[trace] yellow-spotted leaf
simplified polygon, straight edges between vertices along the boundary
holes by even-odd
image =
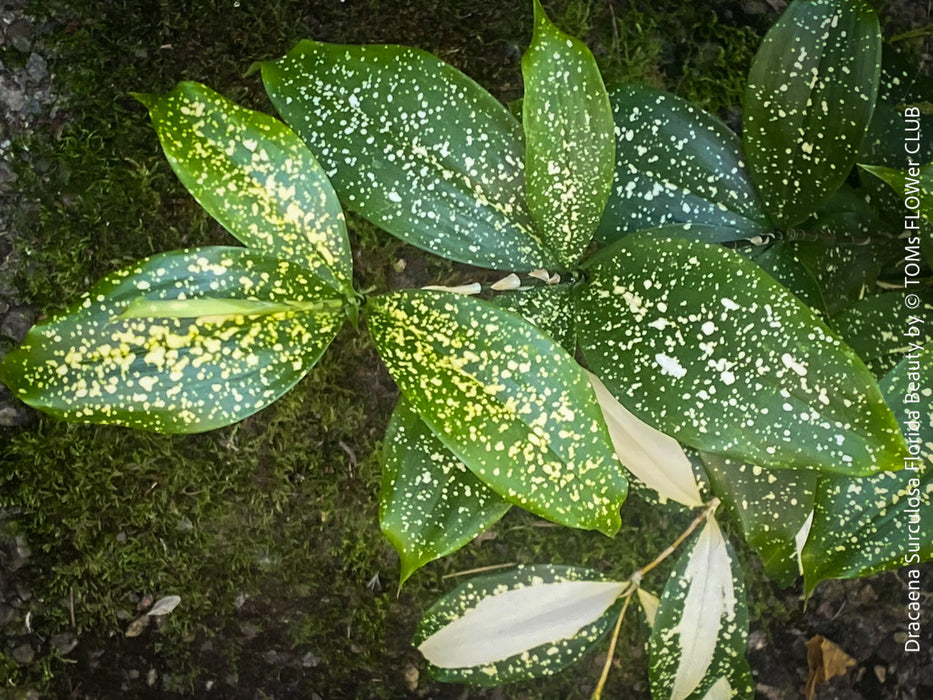
[[[413,640],[430,665],[430,672],[441,681],[464,682],[476,685],[498,685],[512,681],[554,674],[575,661],[597,643],[611,627],[618,613],[618,599],[630,583],[607,580],[597,572],[579,568],[537,565],[522,567],[503,573],[475,578],[458,587],[436,603],[424,616]]]
[[[621,403],[636,416],[686,445],[770,468],[801,468],[853,474],[868,474],[895,467],[906,449],[897,423],[865,365],[812,311],[758,267],[737,254],[720,247],[674,239],[659,239],[651,232],[627,236],[596,257],[588,270],[589,282],[575,289],[577,337],[589,366]]]
[[[742,574],[733,550],[723,537],[714,517],[710,517],[701,532],[679,558],[663,592],[648,644],[650,685],[653,697],[673,700],[702,699],[718,684],[722,688],[722,678],[727,678],[735,698],[752,698],[753,690],[745,653],[748,619]]]
[[[502,104],[467,76],[424,51],[397,46],[345,46],[303,41],[282,59],[262,64],[262,76],[268,95],[283,118],[304,139],[326,169],[346,206],[395,236],[424,249],[464,263],[515,271],[554,267],[559,260],[536,236],[525,199],[524,147],[520,125]]]
[[[525,94],[521,106],[526,143],[525,170],[528,205],[546,245],[557,253],[560,262],[567,267],[573,266],[585,251],[601,218],[613,179],[614,155],[613,121],[608,96],[596,63],[588,48],[581,42],[561,32],[547,18],[539,2],[534,0],[535,25],[532,41],[522,60]]]
[[[338,331],[344,317],[344,301],[308,269],[293,262],[274,259],[243,248],[210,247],[155,255],[109,276],[92,288],[72,310],[32,328],[21,346],[9,354],[0,368],[0,377],[26,404],[65,419],[130,426],[165,432],[199,432],[227,425],[253,414],[286,392],[314,365]]]
[[[824,478],[819,481],[812,527],[802,553],[806,594],[810,593],[820,581],[832,578],[853,578],[907,565],[911,566],[933,559],[933,539],[928,535],[933,529],[933,388],[929,385],[933,372],[933,348],[916,346],[880,382],[885,395],[900,421],[909,449],[902,462],[903,470],[862,478]]]
[[[240,107],[205,86],[185,81],[165,96],[135,95],[148,109],[166,155],[178,177],[199,203],[237,239],[257,251],[302,265],[344,296],[352,296],[352,265],[344,217],[335,191],[315,158],[295,133],[273,117]]]
[[[726,241],[751,239],[768,231],[770,226],[748,174],[738,137],[720,120],[672,94],[639,85],[627,85],[614,90],[610,96],[616,127],[616,174],[609,200],[597,234],[600,242],[609,243],[628,233],[679,223],[699,225],[695,235]]]
[[[455,551],[482,533],[506,513],[510,505],[470,472],[462,462],[450,452],[402,398],[393,412],[384,441],[384,467],[380,501],[380,528],[399,553],[401,560],[400,583],[404,582],[412,573],[425,564]]]
[[[445,446],[485,483],[506,500],[560,524],[615,534],[620,524],[619,509],[628,489],[587,377],[572,357],[551,339],[519,317],[471,297],[421,290],[398,292],[372,298],[367,302],[368,326],[380,354],[407,401]]]
[[[691,464],[678,442],[637,418],[616,400],[596,375],[587,372],[619,459],[630,473],[646,486],[657,492],[663,504],[669,499],[690,507],[701,506],[703,502]]]
[[[750,171],[768,213],[781,226],[791,226],[805,220],[822,199],[840,187],[853,167],[876,102],[881,65],[881,36],[877,15],[866,0],[794,0],[765,37],[750,70],[744,104],[743,142]]]

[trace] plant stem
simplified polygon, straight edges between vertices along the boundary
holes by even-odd
[[[703,512],[700,513],[681,535],[654,560],[650,563],[633,574],[630,579],[638,586],[643,576],[654,568],[674,552],[677,548],[702,522],[706,520],[709,516],[720,504],[720,498],[713,498],[707,505]]]
[[[610,669],[622,623],[625,613],[631,601],[632,594],[637,591],[643,576],[654,568],[675,551],[690,535],[693,531],[713,513],[720,504],[720,498],[713,498],[676,540],[651,562],[631,575],[629,580],[631,584],[621,595],[625,598],[624,604],[616,621],[607,656],[598,684],[592,695],[590,700],[600,700]]]
[[[637,590],[637,586],[631,585],[623,595],[625,596],[625,601],[617,619],[611,640],[606,659],[598,684],[592,695],[592,700],[600,700],[603,690],[609,674],[623,618],[630,603],[632,594]]]

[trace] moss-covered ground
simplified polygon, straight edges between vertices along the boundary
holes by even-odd
[[[5,538],[21,534],[33,553],[19,576],[28,590],[29,627],[0,647],[0,677],[10,698],[32,689],[53,697],[98,698],[160,696],[341,698],[462,697],[584,698],[595,685],[602,659],[594,654],[556,679],[488,691],[439,686],[430,679],[409,641],[421,613],[455,582],[444,577],[472,568],[512,562],[551,562],[586,566],[625,576],[665,547],[690,519],[689,513],[665,515],[633,496],[624,508],[624,528],[615,539],[550,526],[524,513],[512,512],[481,541],[418,572],[396,596],[398,560],[377,526],[380,442],[396,392],[365,333],[347,327],[312,373],[282,400],[239,425],[202,435],[173,437],[39,419],[26,429],[4,433],[0,493]],[[63,106],[39,131],[15,145],[22,155],[18,181],[35,203],[18,213],[18,287],[24,299],[47,315],[61,309],[97,278],[140,257],[185,246],[233,242],[182,189],[163,157],[143,110],[128,93],[167,91],[179,80],[199,80],[245,105],[271,111],[257,76],[243,77],[252,61],[282,56],[301,37],[341,43],[404,43],[430,50],[460,68],[508,102],[521,96],[519,57],[531,34],[531,2],[400,0],[165,0],[157,1],[36,0],[32,12],[50,25],[47,56]],[[610,84],[636,80],[666,87],[733,121],[740,104],[744,77],[760,36],[777,14],[762,2],[759,14],[742,10],[748,3],[558,0],[545,4],[556,22],[591,45]],[[396,286],[403,259],[407,282],[450,281],[463,273],[404,246],[356,219],[351,221],[359,288]],[[642,698],[647,692],[643,622],[631,614],[617,652],[623,662],[610,677],[607,697]],[[168,618],[133,638],[123,636],[142,598],[178,594],[182,603]],[[770,586],[752,575],[752,612],[781,624]],[[78,635],[78,648],[63,657],[46,640],[68,630]],[[30,666],[15,663],[8,651],[27,640],[41,650]],[[663,569],[647,585],[661,589]],[[4,48],[3,61],[16,61],[12,48]]]

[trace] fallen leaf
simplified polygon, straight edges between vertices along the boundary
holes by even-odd
[[[180,597],[176,595],[171,595],[162,598],[156,602],[152,609],[148,611],[147,616],[162,616],[167,615],[173,611],[176,606],[180,603]]]
[[[139,636],[146,628],[150,621],[150,617],[147,615],[142,615],[134,620],[127,628],[125,632],[126,637],[130,638]]]
[[[835,643],[820,635],[816,635],[806,642],[809,675],[805,689],[806,700],[812,700],[817,685],[823,684],[832,678],[844,674],[851,668],[857,665],[855,659],[848,655]]]

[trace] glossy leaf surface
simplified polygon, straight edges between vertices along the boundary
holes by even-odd
[[[822,199],[836,190],[844,181],[853,166],[876,102],[881,62],[881,34],[876,14],[865,0],[795,0],[766,35],[750,69],[744,105],[743,142],[750,169],[767,211],[780,226],[790,226],[804,220]]]
[[[275,118],[240,107],[201,84],[186,81],[164,96],[136,95],[149,111],[167,158],[181,181],[204,208],[246,247],[301,265],[344,295],[352,295],[352,264],[344,218],[337,196],[320,165],[298,136]]]
[[[336,293],[298,264],[268,258],[243,248],[210,247],[157,255],[115,273],[98,283],[72,311],[32,328],[22,345],[4,360],[1,377],[21,400],[43,411],[71,420],[123,425],[165,432],[201,432],[236,422],[263,408],[291,388],[315,363],[337,333],[344,318],[342,300],[332,298]],[[120,316],[141,299],[151,306],[148,314],[169,303],[162,318],[140,317],[140,307],[126,319]],[[243,310],[258,302],[257,314],[246,314]],[[287,305],[294,310],[269,311]],[[230,314],[230,303],[238,309]]]
[[[262,64],[263,80],[271,100],[286,122],[301,136],[323,164],[345,204],[381,228],[410,243],[453,260],[481,266],[515,271],[556,266],[557,258],[536,239],[525,198],[524,151],[521,128],[506,108],[468,77],[424,51],[396,46],[344,46],[302,41],[282,60]]]
[[[893,368],[905,354],[918,345],[923,346],[933,342],[933,292],[921,292],[916,294],[919,304],[917,308],[911,309],[905,303],[905,293],[899,291],[872,296],[859,301],[833,319],[833,325],[842,337],[870,367],[883,369],[882,375]]]
[[[747,172],[738,137],[718,119],[672,94],[643,86],[629,85],[613,91],[610,97],[615,123],[616,155],[615,180],[597,236],[602,242],[612,242],[624,234],[676,223],[702,224],[725,230],[719,235],[724,240],[740,240],[767,231],[770,227]]]
[[[699,535],[679,557],[665,587],[648,642],[649,674],[652,696],[681,700],[688,698],[702,698],[723,677],[736,677],[732,669],[746,667],[745,653],[748,619],[742,574],[734,553],[723,537],[714,517],[710,516]],[[733,687],[733,697],[751,698],[754,692],[749,682],[747,687]]]
[[[510,505],[482,482],[434,436],[430,429],[408,405],[404,399],[400,399],[392,415],[384,440],[384,467],[380,501],[380,528],[399,553],[401,560],[401,583],[424,564],[456,551],[486,530],[507,512]]]
[[[623,405],[656,428],[690,446],[771,467],[819,469],[854,474],[870,474],[898,461],[904,447],[897,424],[864,364],[806,306],[746,259],[722,248],[673,239],[659,241],[648,233],[627,237],[593,260],[589,285],[581,286],[575,300],[579,344],[589,365]]]
[[[933,163],[921,165],[917,163],[907,169],[900,170],[879,166],[859,164],[861,168],[882,180],[890,186],[905,200],[906,214],[918,214],[933,225]],[[927,227],[916,221],[916,217],[912,217],[912,223],[918,223],[918,231]]]
[[[647,487],[655,491],[664,503],[669,499],[689,507],[699,506],[703,503],[690,462],[677,441],[638,419],[616,400],[596,375],[587,372],[619,459],[628,471]]]
[[[405,291],[372,298],[367,305],[369,330],[385,363],[407,401],[445,445],[482,480],[506,500],[560,524],[614,534],[620,525],[618,509],[628,490],[588,380],[579,365],[551,339],[515,315],[469,297],[429,291]]]
[[[575,351],[576,343],[569,287],[565,285],[548,285],[529,290],[516,291],[498,295],[492,301],[497,305],[520,316],[554,340],[571,354]]]
[[[539,2],[534,0],[535,27],[532,41],[522,60],[525,92],[522,107],[523,123],[526,142],[525,170],[528,205],[544,241],[566,267],[571,267],[580,258],[590,241],[602,215],[613,179],[614,147],[612,114],[607,93],[593,55],[584,44],[560,31],[550,23]]]
[[[817,474],[802,470],[768,470],[758,466],[738,462],[722,456],[709,453],[701,453],[701,459],[714,491],[737,516],[746,540],[759,554],[767,576],[782,586],[790,586],[800,574],[797,558],[796,537],[814,509],[817,480]]]
[[[575,661],[599,641],[612,625],[618,612],[617,598],[629,584],[605,580],[599,573],[579,568],[539,565],[522,567],[503,573],[472,579],[443,597],[426,613],[419,626],[414,641],[429,662],[432,675],[442,681],[489,685],[553,674]]]
[[[928,534],[933,528],[933,394],[928,386],[933,373],[933,349],[917,347],[883,378],[881,386],[902,425],[909,447],[909,456],[901,464],[902,470],[859,479],[827,478],[820,480],[813,526],[802,554],[805,578],[805,590],[808,595],[820,581],[830,578],[851,578],[933,559],[933,541]]]

